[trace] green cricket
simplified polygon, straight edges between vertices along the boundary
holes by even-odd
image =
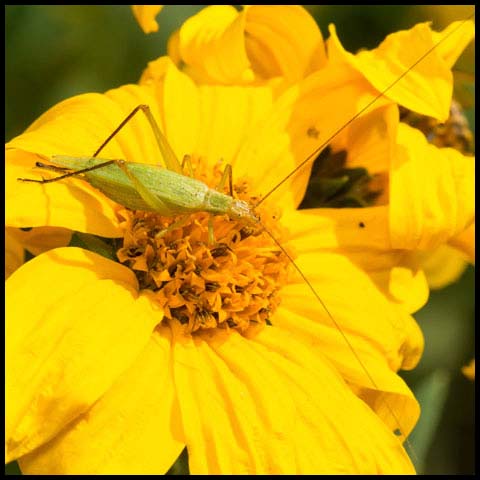
[[[62,175],[49,179],[36,179],[18,178],[22,182],[48,183],[55,182],[72,176],[83,175],[85,180],[112,200],[132,210],[152,211],[164,216],[173,216],[198,212],[206,212],[214,214],[227,214],[231,219],[244,220],[249,223],[258,223],[259,220],[248,203],[233,197],[231,165],[227,165],[217,188],[213,189],[195,178],[182,174],[186,163],[192,172],[187,155],[181,165],[165,137],[160,130],[152,114],[148,105],[138,105],[120,124],[95,152],[92,157],[74,157],[62,155],[54,155],[49,160],[60,167],[37,162],[36,166],[60,172],[70,171]],[[151,126],[167,168],[155,165],[130,162],[123,160],[103,159],[96,157],[101,151],[139,110],[144,113]],[[228,178],[231,195],[221,192]],[[212,232],[208,235],[212,240]]]

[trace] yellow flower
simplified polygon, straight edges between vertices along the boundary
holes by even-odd
[[[315,229],[309,211],[297,211],[308,179],[308,168],[269,198],[258,211],[324,300],[348,342],[296,272],[286,273],[289,263],[276,244],[262,231],[216,216],[214,223],[216,245],[208,247],[208,219],[204,213],[194,214],[186,224],[153,241],[154,232],[169,220],[152,213],[125,211],[78,177],[44,185],[18,183],[17,177],[31,177],[36,154],[90,155],[137,104],[148,104],[179,159],[190,154],[198,175],[214,185],[219,159],[232,164],[238,196],[263,195],[335,129],[327,107],[342,104],[333,121],[345,122],[376,94],[361,81],[350,84],[351,73],[341,66],[312,76],[277,98],[270,87],[199,86],[165,59],[158,61],[140,86],[129,85],[101,94],[80,95],[58,104],[39,118],[29,130],[6,145],[7,225],[60,227],[119,240],[119,264],[87,250],[72,247],[49,250],[23,265],[7,280],[7,373],[6,378],[7,460],[18,458],[23,473],[165,473],[186,444],[191,473],[413,473],[413,468],[394,430],[407,436],[419,416],[418,403],[396,372],[400,367],[413,367],[422,352],[422,337],[415,322],[402,306],[388,299],[368,274],[344,254],[342,240],[359,234],[358,218],[342,224],[314,211]],[[157,164],[158,148],[145,118],[134,118],[102,152],[103,157]],[[385,236],[378,236],[378,250],[386,249]]]
[[[422,307],[428,299],[429,288],[439,288],[455,280],[463,271],[467,261],[473,261],[467,254],[473,250],[474,222],[474,158],[460,153],[450,148],[439,148],[428,144],[422,133],[398,121],[397,107],[389,105],[365,116],[354,123],[333,141],[327,155],[322,155],[324,165],[330,163],[330,170],[337,174],[328,182],[323,178],[329,196],[321,202],[323,190],[307,189],[306,206],[349,206],[354,199],[362,208],[311,208],[307,211],[312,217],[312,228],[321,229],[324,217],[328,215],[341,232],[343,225],[353,225],[350,234],[339,236],[338,241],[347,256],[371,275],[388,297],[400,302],[408,312],[413,313]],[[359,181],[346,191],[339,189],[341,195],[331,195],[331,183],[363,171]],[[313,176],[313,186],[323,179]],[[319,217],[315,228],[314,215]],[[323,248],[320,238],[316,243]],[[355,225],[359,231],[353,235]]]
[[[159,13],[163,7],[163,5],[132,5],[132,10],[135,17],[139,24],[142,29],[146,34],[158,31],[159,27],[157,22],[155,18]]]
[[[469,143],[470,134],[456,104],[452,100],[453,81],[451,69],[458,57],[474,35],[473,21],[453,23],[442,32],[438,33],[431,30],[428,24],[418,24],[414,28],[389,35],[378,48],[353,55],[344,50],[337,37],[334,26],[330,26],[331,35],[328,41],[329,62],[350,66],[364,76],[377,90],[382,91],[394,83],[417,60],[429,50],[428,56],[403,78],[386,92],[385,96],[402,106],[401,119],[421,128],[422,132],[403,123],[397,125],[399,113],[396,107],[387,107],[382,113],[380,109],[354,123],[334,139],[331,145],[333,152],[346,151],[346,164],[351,168],[365,168],[374,178],[381,196],[375,199],[375,205],[390,205],[384,212],[388,217],[392,254],[405,251],[400,263],[393,268],[402,270],[402,274],[394,276],[402,283],[409,277],[417,279],[418,297],[408,310],[412,312],[421,307],[428,298],[428,286],[420,287],[420,276],[433,288],[440,288],[458,279],[469,261],[474,262],[474,159],[464,145]],[[440,133],[437,122],[409,114],[407,108],[420,114],[431,116],[445,122]],[[395,288],[391,283],[394,274],[390,272],[390,291]],[[459,148],[460,152],[450,148],[436,148],[439,146]],[[401,289],[406,293],[411,289],[404,285]],[[436,145],[428,144],[424,134]]]
[[[199,82],[227,84],[243,84],[281,78],[283,86],[325,67],[327,62],[321,33],[310,15],[300,6],[252,6],[239,11],[230,6],[211,6],[190,18],[172,38],[169,52],[174,61]],[[452,106],[453,81],[451,68],[474,35],[474,25],[472,21],[453,23],[441,32],[434,32],[428,23],[418,24],[409,30],[392,33],[376,49],[352,55],[343,48],[332,24],[328,41],[328,63],[347,65],[354,69],[380,92],[395,83],[386,93],[387,97],[402,107],[444,121],[449,117]],[[440,288],[458,279],[469,261],[474,259],[472,214],[473,196],[469,197],[467,206],[463,198],[457,206],[461,211],[465,205],[465,221],[455,232],[443,233],[444,242],[434,241],[435,245],[415,245],[415,258],[410,255],[405,263],[411,264],[408,269],[418,271],[420,263],[422,272],[409,274],[419,280],[425,275],[431,288]],[[346,131],[333,141],[333,149],[344,141],[342,148],[348,142],[348,165],[354,168],[365,168],[383,182],[383,196],[388,197],[389,172],[396,169],[389,159],[403,154],[387,150],[395,148],[396,138],[389,146],[374,134],[376,143],[371,142],[368,146],[359,144],[357,132],[369,129],[375,133],[380,115],[377,110],[376,117],[353,125],[354,133]],[[392,248],[407,248],[404,242],[394,237],[416,234],[394,216],[401,212],[409,212],[410,205],[395,197],[389,222],[392,227]],[[473,185],[473,158],[452,166],[459,178],[464,174],[470,190]],[[155,70],[163,71],[159,61],[150,63],[142,79],[156,78]],[[457,157],[446,160],[447,151],[431,149],[431,153],[442,157],[441,163],[447,168]],[[416,304],[419,309],[427,300],[428,288],[424,286]],[[416,67],[397,82],[417,60],[428,52],[426,56]],[[418,159],[424,154],[424,149],[418,144],[419,150],[409,152]],[[415,202],[421,198],[409,189],[403,189]],[[396,119],[385,119],[394,135]],[[446,170],[437,169],[438,178],[431,185],[437,184]],[[326,111],[331,117],[338,106],[332,105]],[[425,210],[416,221],[421,222],[429,213]],[[436,129],[434,140],[444,141]],[[437,224],[437,228],[448,230],[448,225]],[[451,199],[446,194],[442,201],[450,203]],[[362,82],[352,74],[350,81]],[[437,235],[425,230],[424,235]],[[303,33],[300,43],[298,31]],[[352,139],[358,142],[352,147]],[[399,278],[405,279],[405,271]],[[439,223],[444,220],[437,215]],[[337,126],[342,123],[330,122]],[[461,190],[463,185],[455,185]]]

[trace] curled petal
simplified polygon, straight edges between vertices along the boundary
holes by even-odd
[[[435,289],[440,289],[458,280],[464,272],[468,265],[468,259],[465,254],[457,249],[445,244],[432,251],[418,252],[417,255],[418,260],[427,278],[430,288]]]
[[[315,21],[303,7],[296,5],[285,5],[267,6],[253,5],[246,8],[245,40],[247,52],[255,73],[265,78],[270,78],[276,76],[283,76],[289,82],[297,81],[304,77],[308,74],[323,67],[326,62],[326,54],[322,35]]]
[[[469,364],[463,367],[462,368],[462,372],[467,378],[471,380],[475,380],[475,359],[472,359]]]
[[[439,43],[441,39],[446,39],[440,43],[437,48],[438,53],[444,60],[449,68],[452,68],[462,53],[475,36],[475,25],[473,21],[469,20],[465,21],[459,21],[453,22],[441,32],[432,31],[433,40],[435,44]]]
[[[374,50],[361,51],[356,56],[347,52],[340,43],[333,25],[329,27],[331,36],[328,41],[330,59],[335,62],[346,62],[365,76],[377,90],[382,92],[389,87],[385,95],[396,103],[418,113],[436,118],[442,122],[448,118],[453,88],[453,78],[449,65],[438,48],[432,49],[439,39],[435,37],[428,23],[421,23],[409,30],[401,31],[388,35],[382,43]],[[442,32],[442,38],[451,30]],[[429,53],[419,62],[425,52]],[[467,36],[470,28],[466,26]],[[414,64],[413,70],[408,71]]]
[[[455,248],[466,254],[468,259],[471,263],[475,263],[475,221],[470,226],[460,233],[449,240],[449,244]]]
[[[234,7],[225,5],[214,5],[206,8],[190,18],[181,26],[179,33],[179,50],[182,61],[186,64],[186,69],[192,77],[203,81],[226,84],[233,83],[248,83],[253,81],[254,77],[247,54],[244,43],[245,14],[237,12]]]
[[[132,5],[131,7],[134,15],[137,21],[142,29],[146,34],[158,31],[159,27],[157,22],[155,18],[159,13],[163,7],[163,5]]]
[[[428,143],[422,133],[404,124],[400,124],[397,149],[393,160],[390,181],[390,226],[392,247],[406,249],[434,249],[464,231],[474,221],[474,158],[465,156],[450,148],[438,148]]]

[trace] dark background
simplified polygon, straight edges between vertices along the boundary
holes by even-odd
[[[127,6],[6,6],[6,85],[5,140],[18,135],[39,115],[59,101],[80,93],[104,91],[124,84],[137,82],[146,63],[165,53],[166,39],[187,17],[199,10],[202,6],[166,6],[158,17],[160,29],[156,34],[144,35]],[[411,438],[419,473],[444,474],[474,474],[474,384],[463,376],[459,369],[474,357],[474,271],[471,266],[456,284],[432,293],[428,305],[415,315],[426,337],[426,349],[422,361],[415,371],[405,376],[422,404],[422,417]],[[452,21],[466,19],[474,10],[474,6],[309,6],[308,10],[315,16],[324,36],[328,34],[327,25],[334,22],[344,47],[353,52],[361,48],[373,48],[388,34],[401,29],[406,29],[421,21],[432,21],[435,29],[440,30]],[[466,107],[469,119],[474,129],[474,48],[472,44],[456,64],[457,76],[463,87],[461,100]],[[8,474],[18,473],[18,468],[14,462],[5,468]],[[173,473],[181,473],[181,465]]]

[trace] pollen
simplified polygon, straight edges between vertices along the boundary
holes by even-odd
[[[254,225],[231,219],[226,215],[213,215],[203,212],[174,217],[166,217],[150,212],[125,210],[120,211],[124,233],[123,246],[116,252],[119,261],[133,270],[139,282],[140,289],[153,292],[153,297],[163,309],[163,322],[179,322],[185,326],[186,332],[192,333],[214,328],[235,329],[244,332],[250,327],[270,324],[270,317],[280,303],[280,290],[287,280],[289,261],[286,255],[265,231],[266,227],[278,240],[285,232],[277,222],[278,212],[260,212],[261,223]],[[244,200],[249,187],[245,181],[234,187],[237,196]],[[209,225],[213,226],[213,243],[209,230]]]

